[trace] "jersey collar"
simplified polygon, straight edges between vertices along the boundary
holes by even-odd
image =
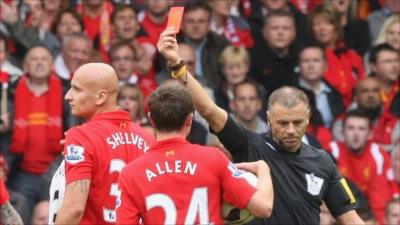
[[[132,121],[128,112],[123,110],[115,110],[117,111],[102,112],[97,115],[91,119],[91,121],[104,120],[102,119],[108,120],[119,121],[123,120],[128,121]]]
[[[162,150],[171,150],[170,148],[174,147],[175,148],[178,146],[186,144],[190,144],[189,143],[186,139],[179,137],[173,137],[175,138],[165,139],[167,140],[158,141],[151,147],[150,147],[149,151]]]

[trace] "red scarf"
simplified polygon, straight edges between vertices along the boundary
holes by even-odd
[[[24,75],[19,81],[16,88],[15,97],[15,115],[11,151],[14,153],[21,153],[28,148],[28,128],[29,124],[28,117],[30,110],[28,102],[28,99],[31,98],[32,94],[27,85],[28,79],[27,75]],[[61,146],[59,142],[61,140],[63,131],[62,128],[62,86],[61,81],[54,73],[49,77],[48,102],[48,140],[48,150],[54,152],[60,150]]]

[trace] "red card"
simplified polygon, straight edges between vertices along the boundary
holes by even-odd
[[[181,22],[184,9],[184,7],[171,7],[169,13],[168,17],[167,28],[172,27],[172,26],[176,28],[175,29],[176,33],[178,33],[180,29]]]

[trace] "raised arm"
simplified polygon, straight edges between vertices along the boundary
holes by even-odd
[[[185,72],[181,71],[178,72],[178,77],[176,77],[181,83],[185,84],[191,93],[193,97],[194,104],[196,109],[200,114],[201,116],[207,120],[211,128],[217,133],[223,129],[227,121],[228,115],[226,111],[216,105],[208,95],[204,89],[198,81],[186,70]],[[168,28],[163,32],[161,33],[160,38],[157,45],[158,51],[165,57],[168,62],[172,67],[179,64],[183,60],[179,54],[179,50],[176,38],[175,28]]]

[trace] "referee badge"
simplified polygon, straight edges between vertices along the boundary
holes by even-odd
[[[322,188],[324,180],[321,178],[314,175],[314,173],[310,173],[312,174],[305,174],[305,175],[307,182],[307,190],[310,194],[314,196],[318,196]]]

